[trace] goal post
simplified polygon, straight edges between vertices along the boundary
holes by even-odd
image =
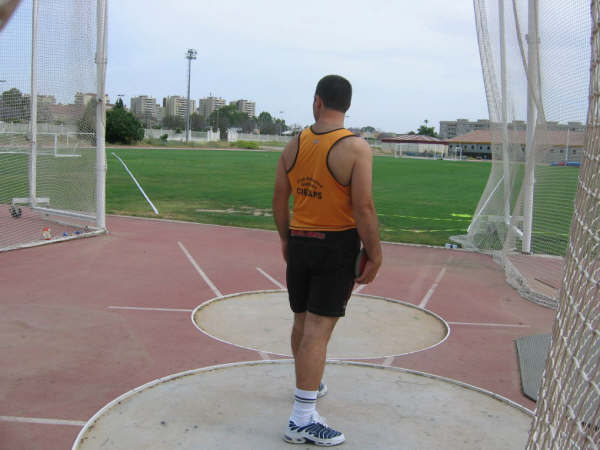
[[[102,233],[106,230],[105,211],[105,189],[106,167],[104,134],[107,97],[105,93],[107,0],[22,0],[0,34],[0,65],[2,72],[0,83],[0,226],[3,231],[0,236],[0,251]]]

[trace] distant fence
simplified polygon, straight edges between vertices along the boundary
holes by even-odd
[[[168,141],[177,141],[184,142],[186,139],[185,131],[176,132],[176,130],[164,129],[145,129],[144,138],[160,139],[166,133]],[[190,140],[193,142],[204,142],[219,141],[219,133],[210,130],[205,132],[191,131],[190,134]]]
[[[246,133],[240,133],[233,129],[229,129],[227,135],[228,142],[235,142],[240,140],[258,142],[278,142],[287,143],[291,138],[291,136],[271,135],[261,135]],[[182,142],[186,140],[185,131],[176,132],[176,130],[162,129],[145,129],[144,138],[160,139],[166,133],[168,141],[178,141]],[[205,132],[192,131],[190,134],[190,140],[193,142],[207,142],[220,141],[219,132],[214,132],[210,130]]]
[[[69,133],[76,133],[80,131],[76,125],[72,124],[67,125],[63,124],[59,125],[50,123],[37,122],[37,129],[38,133],[55,133],[61,135],[65,135]],[[28,134],[30,130],[30,126],[29,123],[18,123],[0,122],[0,132],[4,132]]]

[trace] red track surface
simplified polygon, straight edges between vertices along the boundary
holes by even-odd
[[[0,358],[3,367],[0,376],[0,449],[69,449],[82,426],[18,422],[16,418],[86,421],[104,405],[121,394],[157,378],[182,371],[216,364],[262,359],[258,353],[212,340],[194,328],[188,312],[111,309],[110,306],[155,308],[192,309],[216,295],[203,280],[178,245],[180,241],[222,294],[277,288],[255,269],[259,267],[283,284],[286,276],[276,233],[266,231],[114,217],[108,217],[110,235],[0,254]],[[555,312],[522,299],[504,280],[504,271],[487,256],[445,249],[385,244],[384,265],[378,278],[361,292],[407,301],[417,305],[428,298],[426,307],[450,322],[451,335],[443,344],[426,351],[394,358],[386,363],[452,378],[498,393],[531,409],[536,405],[521,394],[515,339],[521,336],[550,332]],[[525,325],[512,327],[496,325]]]

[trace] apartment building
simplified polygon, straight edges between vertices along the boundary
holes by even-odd
[[[234,105],[237,107],[238,111],[244,112],[251,118],[256,116],[256,106],[255,102],[251,102],[247,100],[243,99],[239,99],[239,100],[232,101],[231,100],[230,105]]]
[[[161,119],[161,106],[157,103],[155,98],[145,95],[136,96],[131,98],[130,109],[135,116],[146,125],[152,126],[159,123]]]
[[[179,96],[170,96],[163,99],[163,106],[165,110],[165,116],[176,116],[184,118],[186,117],[187,107],[187,99],[183,97]],[[190,100],[190,116],[195,110],[195,100]]]
[[[201,116],[205,117],[209,117],[212,112],[225,106],[226,104],[225,99],[218,97],[211,96],[204,98],[200,99],[199,102],[198,112]]]

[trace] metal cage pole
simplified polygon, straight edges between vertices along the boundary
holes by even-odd
[[[107,5],[107,0],[97,0],[97,38],[96,47],[97,83],[97,91],[96,98],[97,102],[96,111],[96,226],[100,229],[106,229],[105,183],[107,167],[105,149],[105,132],[106,116],[105,93],[105,78],[107,61],[106,56]]]
[[[502,101],[501,105],[502,123],[502,148],[504,191],[504,220],[506,227],[510,226],[511,215],[510,204],[510,183],[511,179],[510,174],[509,146],[508,137],[508,97],[507,78],[506,55],[505,21],[504,6],[504,0],[498,0],[500,36],[500,49],[501,53],[500,57],[501,67],[501,91]]]
[[[31,86],[30,109],[30,129],[31,149],[29,161],[29,183],[30,205],[35,208],[37,201],[37,73],[38,39],[38,0],[33,0],[32,7],[32,34],[31,75]]]
[[[533,208],[535,177],[535,143],[538,112],[535,98],[540,98],[539,93],[539,70],[538,47],[539,43],[538,32],[538,0],[529,0],[528,21],[528,33],[527,37],[528,47],[527,74],[528,79],[527,124],[526,161],[524,183],[524,208],[523,239],[522,252],[531,254],[532,246]]]

